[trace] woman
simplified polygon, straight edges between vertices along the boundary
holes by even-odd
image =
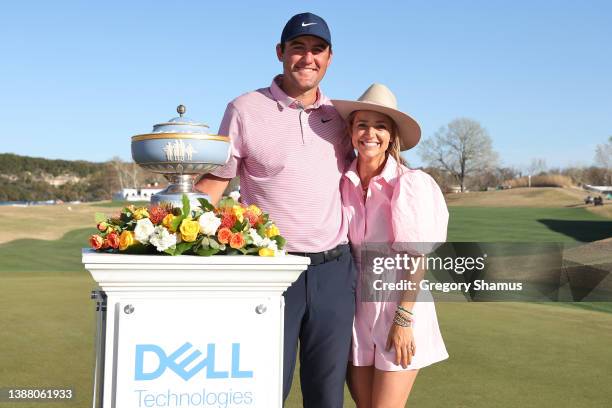
[[[435,181],[423,171],[407,169],[398,152],[414,147],[420,139],[420,127],[412,118],[398,110],[395,95],[383,85],[374,84],[356,101],[332,101],[341,116],[346,120],[352,143],[358,154],[342,181],[341,189],[344,206],[349,222],[349,236],[356,262],[361,273],[360,244],[388,242],[390,246],[402,243],[429,243],[445,241],[448,215],[444,199]],[[349,388],[358,408],[393,407],[404,407],[419,369],[448,357],[438,326],[434,303],[429,292],[420,291],[415,301],[407,298],[394,302],[366,302],[359,298],[361,291],[358,287],[353,336],[353,342],[347,380]]]

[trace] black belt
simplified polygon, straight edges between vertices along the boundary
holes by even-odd
[[[313,253],[301,252],[290,252],[291,255],[303,256],[304,257],[309,257],[311,261],[310,265],[317,265],[325,263],[336,259],[340,257],[344,252],[348,250],[348,244],[340,244],[332,249],[320,252]]]

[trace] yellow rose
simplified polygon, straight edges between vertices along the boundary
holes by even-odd
[[[251,212],[258,216],[261,216],[262,214],[262,210],[255,205],[249,205],[246,210]]]
[[[243,216],[246,210],[246,209],[238,205],[234,205],[232,208],[232,211],[236,217],[239,222],[241,222],[245,219],[244,218]]]
[[[258,252],[259,256],[269,257],[273,257],[275,255],[274,250],[267,248],[260,248]]]
[[[278,228],[275,224],[272,224],[271,226],[266,229],[265,233],[266,237],[271,238],[280,234],[280,232]]]
[[[135,243],[135,237],[134,232],[130,231],[124,230],[121,234],[119,238],[119,249],[123,251],[124,250]]]
[[[192,242],[196,240],[199,232],[200,228],[199,222],[193,220],[189,220],[185,219],[182,222],[179,228],[181,235],[182,240],[186,242]]]
[[[167,228],[170,232],[175,232],[175,230],[173,229],[171,224],[175,216],[172,214],[168,214],[163,218],[162,223],[162,225]]]
[[[137,208],[133,213],[133,217],[137,220],[143,219],[144,218],[149,217],[149,214],[146,208]]]

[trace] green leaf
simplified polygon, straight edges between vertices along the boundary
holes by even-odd
[[[95,215],[95,220],[96,224],[107,221],[107,218],[105,214],[104,213],[96,212]]]
[[[233,232],[248,231],[248,229],[245,229],[248,224],[248,220],[247,219],[243,219],[243,221],[241,222],[237,220],[233,226],[231,228]]]
[[[174,231],[178,231],[180,225],[182,221],[186,218],[184,214],[183,215],[177,216],[172,220],[171,224],[172,228]]]
[[[182,211],[183,215],[188,217],[190,214],[191,210],[190,206],[190,202],[189,197],[185,194],[183,194],[182,197],[182,205],[183,203]]]
[[[174,255],[176,247],[177,246],[173,246],[169,248],[164,251],[164,253],[166,253],[170,255]]]
[[[209,241],[209,244],[211,248],[220,249],[220,245],[219,244],[216,240],[211,238]]]
[[[211,248],[203,248],[196,251],[196,255],[203,256],[210,256],[215,254],[219,252],[219,249]]]
[[[286,243],[286,239],[279,235],[275,236],[271,238],[276,241],[278,249],[283,249],[283,248]]]
[[[174,252],[173,255],[180,255],[193,247],[193,243],[191,242],[184,242],[177,244]]]
[[[220,201],[218,205],[219,208],[232,208],[233,206],[239,204],[230,197],[223,197]]]
[[[214,207],[207,199],[203,198],[198,198],[198,200],[200,203],[201,208],[206,211],[214,211]]]

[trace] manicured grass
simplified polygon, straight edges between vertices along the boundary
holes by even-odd
[[[451,359],[420,371],[409,406],[428,407],[607,407],[612,399],[612,372],[609,367],[612,356],[612,313],[600,312],[611,309],[609,304],[568,304],[486,303],[437,303],[438,318]],[[67,406],[89,406],[93,368],[94,306],[88,295],[95,284],[80,264],[80,249],[94,229],[90,228],[72,230],[60,239],[51,241],[28,239],[12,241],[0,246],[0,386],[22,386],[74,387],[76,394],[75,402],[62,404],[20,403],[18,407]],[[450,207],[449,241],[590,241],[610,236],[611,222],[581,209],[527,208],[486,208]],[[297,374],[287,408],[302,406]],[[354,407],[347,392],[345,407]]]
[[[412,406],[437,408],[441,406],[458,407],[607,407],[612,398],[610,362],[612,357],[612,314],[541,304],[511,303],[437,303],[440,325],[450,356],[449,360],[421,370],[410,401]],[[0,279],[0,308],[3,312],[0,318],[0,384],[23,386],[74,387],[77,399],[61,406],[87,406],[90,398],[93,366],[94,305],[88,296],[94,283],[86,273],[66,273],[48,272],[21,274],[5,272]],[[297,375],[287,408],[301,407]],[[41,407],[40,403],[31,404],[23,403],[20,407]],[[347,393],[345,407],[354,407]]]
[[[479,207],[449,207],[450,219],[448,231],[448,241],[465,241],[500,242],[508,241],[521,242],[571,242],[575,241],[588,242],[612,237],[612,220],[594,214],[582,208],[527,208],[515,207],[511,208]]]
[[[83,271],[76,273],[40,272],[36,273],[0,273],[0,387],[39,388],[72,388],[75,394],[74,401],[54,403],[40,402],[33,403],[23,402],[13,406],[21,408],[65,407],[85,407],[91,405],[91,396],[93,373],[95,326],[94,304],[89,298],[90,291],[95,284],[88,274]],[[0,407],[13,407],[8,403],[0,403]]]

